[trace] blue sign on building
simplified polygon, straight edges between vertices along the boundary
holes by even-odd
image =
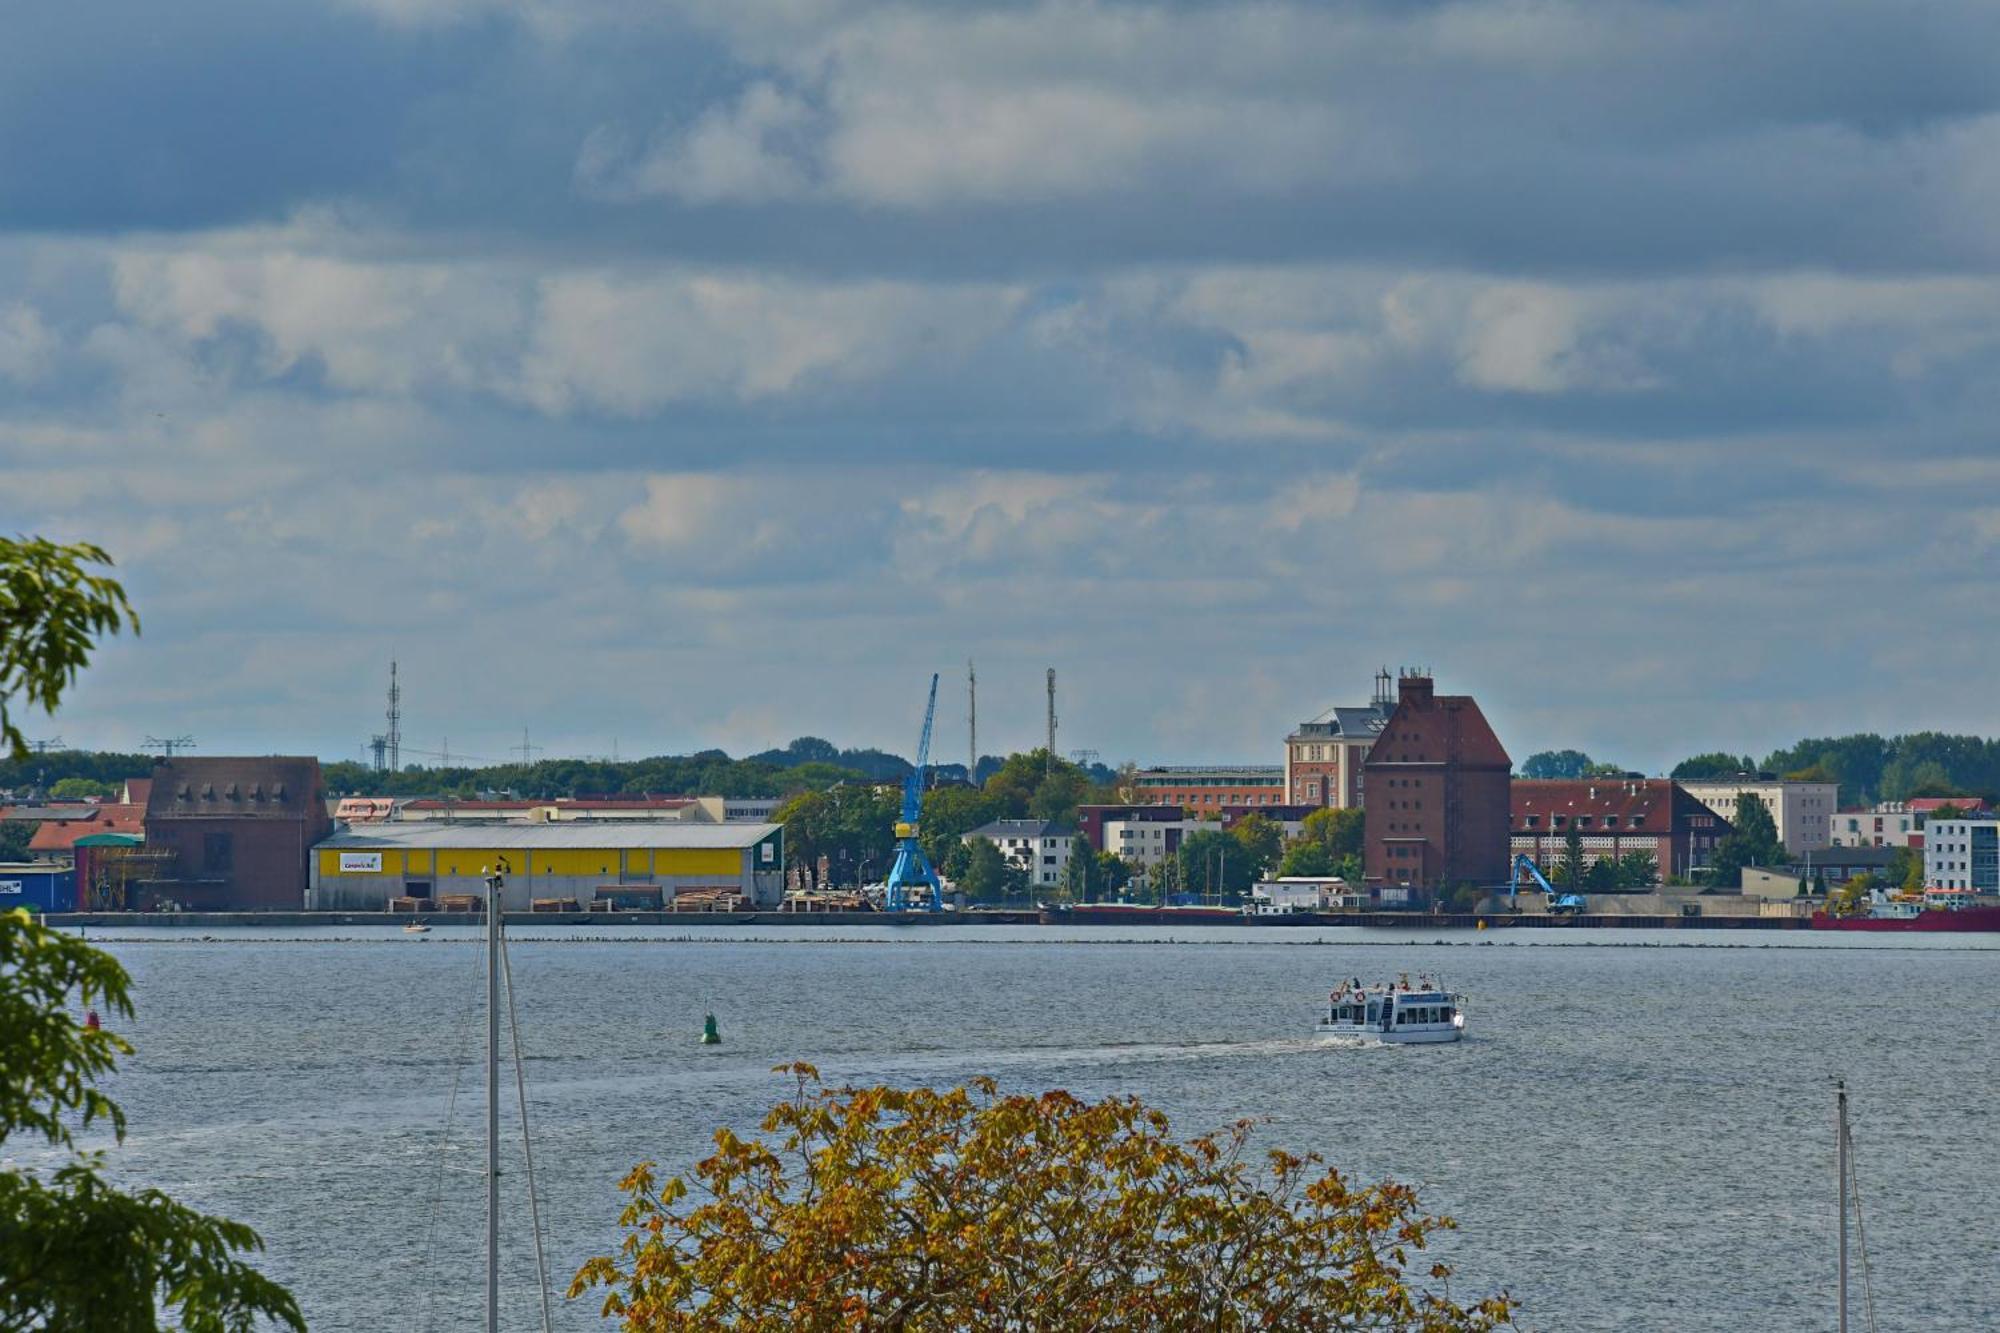
[[[72,910],[75,901],[74,892],[75,873],[72,867],[38,863],[0,864],[0,912],[23,906],[36,913]]]

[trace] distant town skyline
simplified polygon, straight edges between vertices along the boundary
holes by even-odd
[[[1060,745],[1116,762],[1280,762],[1285,734],[1327,706],[1364,702],[1378,666],[1430,665],[1442,691],[1475,695],[1512,757],[1568,747],[1651,774],[1708,749],[1752,753],[1849,731],[2000,733],[1991,689],[2000,498],[2000,175],[2000,10],[1968,1],[1927,6],[1922,23],[1882,6],[962,4],[321,0],[289,6],[283,24],[241,0],[47,7],[0,54],[10,104],[0,207],[0,528],[105,544],[143,615],[145,635],[107,644],[47,733],[98,749],[187,732],[204,752],[359,757],[381,721],[389,659],[402,662],[405,748],[504,758],[525,726],[548,754],[754,753],[802,734],[911,754],[930,671],[943,673],[936,754],[962,763],[964,660],[978,659],[983,751],[1040,744],[1043,669],[1060,671]]]

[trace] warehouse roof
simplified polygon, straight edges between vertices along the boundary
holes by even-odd
[[[677,822],[623,822],[477,823],[424,821],[372,825],[335,834],[316,845],[323,848],[377,849],[382,848],[544,848],[607,849],[613,848],[724,849],[752,847],[782,828],[772,823],[689,824]]]

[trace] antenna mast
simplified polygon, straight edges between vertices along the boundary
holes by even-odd
[[[1056,670],[1051,666],[1047,671],[1047,744],[1045,772],[1052,775],[1055,761],[1057,723],[1056,706]]]
[[[978,749],[977,744],[976,699],[976,673],[973,661],[968,658],[968,738],[969,744],[968,783],[975,788],[979,785],[977,777]]]
[[[400,690],[398,682],[397,662],[392,658],[386,717],[387,731],[384,738],[388,766],[391,772],[400,772]]]

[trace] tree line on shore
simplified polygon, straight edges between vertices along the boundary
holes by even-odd
[[[722,750],[624,760],[555,757],[530,763],[409,765],[391,772],[350,760],[327,761],[322,765],[329,793],[354,796],[475,796],[489,791],[541,798],[628,794],[697,794],[744,798],[786,798],[844,783],[901,783],[913,767],[906,758],[877,749],[842,749],[821,738],[805,736],[778,747],[735,759]],[[2000,803],[2000,739],[1928,731],[1889,737],[1871,733],[1803,740],[1762,757],[1713,751],[1683,759],[1668,774],[1679,781],[1725,778],[1744,772],[1769,772],[1786,779],[1836,782],[1843,806],[1928,796],[1977,796]],[[69,749],[0,756],[0,790],[49,792],[71,778],[87,784],[71,790],[109,794],[126,779],[147,776],[158,759],[151,754]],[[1520,765],[1519,776],[1530,779],[1616,777],[1629,771],[1576,749],[1534,752]],[[1072,765],[1099,788],[1115,785],[1120,772],[1102,764]],[[930,781],[965,784],[965,763],[929,765]],[[1007,758],[985,754],[977,766],[982,787],[1006,765]]]
[[[1786,780],[1837,783],[1842,807],[1929,797],[1978,797],[2000,804],[2000,739],[1927,731],[1885,738],[1874,733],[1802,740],[1758,759],[1753,755],[1715,751],[1692,756],[1677,763],[1667,775],[1681,781],[1729,779],[1743,773],[1769,773]],[[1623,776],[1629,771],[1619,764],[1598,761],[1582,751],[1567,749],[1533,753],[1521,764],[1520,777],[1531,779],[1573,779]]]

